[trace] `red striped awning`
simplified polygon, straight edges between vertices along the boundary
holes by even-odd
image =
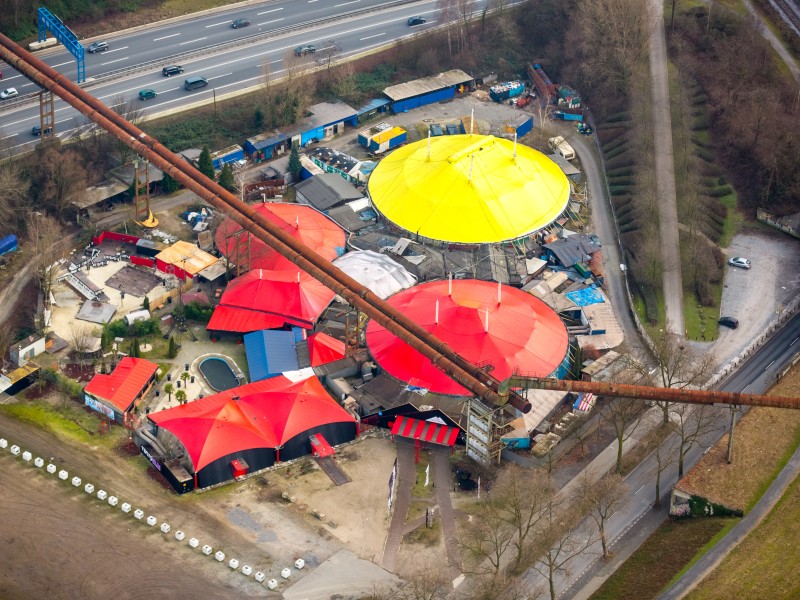
[[[459,432],[458,428],[448,426],[429,421],[426,421],[400,416],[395,419],[391,429],[391,434],[414,439],[452,447],[455,443]]]

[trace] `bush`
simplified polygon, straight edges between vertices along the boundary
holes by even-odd
[[[203,323],[209,322],[213,313],[213,307],[209,306],[203,306],[194,301],[185,306],[184,312],[186,319]]]
[[[707,162],[712,163],[714,162],[715,158],[714,152],[697,146],[694,150],[694,155],[698,157]]]
[[[109,323],[104,326],[104,331],[107,331],[109,333],[111,338],[121,337],[125,337],[129,335],[128,326],[124,320],[120,319]]]
[[[130,334],[137,337],[141,337],[157,333],[159,332],[158,322],[153,318],[147,320],[134,322],[130,329]]]
[[[711,189],[707,189],[703,191],[703,195],[715,198],[719,198],[733,194],[734,192],[733,188],[728,184]]]

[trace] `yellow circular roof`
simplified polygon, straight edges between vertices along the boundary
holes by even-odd
[[[389,220],[411,233],[437,240],[471,244],[500,242],[515,239],[539,230],[554,221],[564,210],[569,199],[569,182],[557,164],[538,151],[518,143],[516,149],[513,141],[490,136],[474,135],[451,135],[426,139],[398,148],[381,161],[370,176],[368,188],[373,204]]]

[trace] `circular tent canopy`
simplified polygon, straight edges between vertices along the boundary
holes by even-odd
[[[425,283],[397,294],[388,300],[389,304],[444,342],[474,364],[491,364],[491,375],[502,381],[516,371],[525,375],[547,377],[558,371],[568,353],[568,332],[557,314],[541,300],[518,289],[478,280],[456,280]],[[437,393],[453,395],[469,395],[468,391],[440,370],[427,358],[373,320],[367,326],[366,338],[369,349],[382,368],[398,379]]]
[[[332,262],[341,270],[384,300],[398,291],[411,287],[417,283],[417,278],[401,265],[387,255],[369,250],[350,252]]]
[[[345,234],[343,229],[333,221],[310,206],[284,203],[270,203],[254,205],[255,210],[296,239],[308,246],[327,260],[332,260],[341,254],[345,247]],[[216,246],[227,259],[250,269],[269,269],[273,270],[296,269],[294,264],[262,241],[243,231],[241,226],[232,219],[226,219],[217,230],[215,237]]]
[[[550,224],[563,212],[569,199],[570,189],[568,180],[556,163],[532,148],[493,136],[469,135],[454,135],[431,138],[398,148],[380,162],[369,179],[368,190],[373,204],[389,220],[412,234],[435,240],[467,244],[496,243],[515,239],[532,233]]]

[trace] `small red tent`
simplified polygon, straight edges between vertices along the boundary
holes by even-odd
[[[323,332],[317,332],[308,337],[308,346],[311,366],[317,366],[343,359],[345,355],[345,346],[343,342],[338,340]]]

